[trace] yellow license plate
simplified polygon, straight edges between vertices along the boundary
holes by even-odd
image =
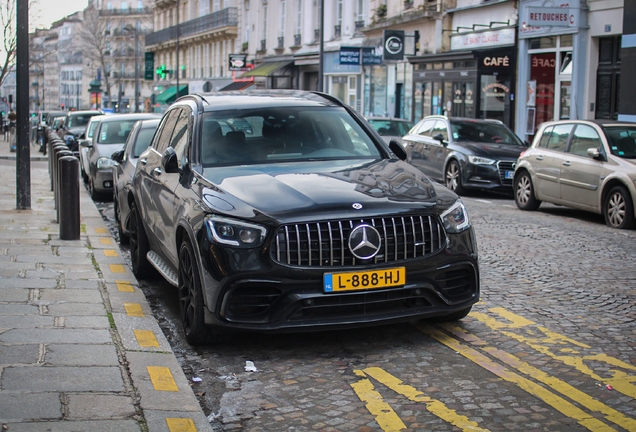
[[[331,273],[324,274],[323,280],[324,288],[324,292],[335,292],[357,290],[373,289],[400,286],[405,284],[405,267],[387,269],[355,272]]]

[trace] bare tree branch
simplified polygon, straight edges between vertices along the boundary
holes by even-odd
[[[95,8],[94,3],[90,3],[88,7],[84,12],[84,18],[79,28],[79,34],[77,40],[81,41],[83,55],[90,61],[101,68],[102,73],[104,93],[110,98],[111,85],[108,74],[108,60],[106,53],[108,50],[108,43],[110,38],[106,31],[107,29],[105,22],[99,19],[99,11]]]
[[[16,58],[17,40],[16,26],[17,22],[16,7],[17,0],[2,0],[0,3],[0,25],[3,35],[3,44],[0,48],[0,86],[4,81],[15,63]]]

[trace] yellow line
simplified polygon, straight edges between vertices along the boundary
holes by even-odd
[[[112,242],[111,238],[105,237],[100,237],[99,240],[100,243],[105,245],[112,244]]]
[[[424,395],[424,393],[411,386],[405,384],[400,380],[378,367],[369,367],[362,371],[390,389],[414,402],[425,403],[427,410],[438,417],[464,431],[487,431],[479,427],[478,423],[472,421],[467,417],[459,414],[454,410],[449,408],[441,402]]]
[[[117,289],[121,292],[134,292],[134,289],[131,283],[127,281],[116,281],[116,283]]]
[[[155,390],[159,391],[163,391],[178,392],[179,390],[169,368],[165,367],[157,366],[147,366],[147,370],[151,381]]]
[[[366,403],[366,407],[371,414],[375,416],[376,421],[383,431],[388,432],[400,431],[406,429],[406,426],[392,408],[382,400],[382,396],[375,390],[373,385],[361,370],[353,370],[357,376],[363,377],[361,380],[351,384],[353,389],[361,400]]]
[[[500,349],[488,346],[484,346],[482,350],[521,372],[549,386],[560,393],[590,410],[604,414],[606,419],[618,425],[627,430],[632,430],[636,431],[636,420],[630,418],[581,391],[567,383],[555,377],[551,376],[539,369]],[[442,327],[459,338],[466,340],[470,338],[470,343],[474,343],[475,338],[482,346],[487,343],[474,335],[470,335],[457,326],[448,324]]]
[[[118,255],[116,251],[117,250],[109,249],[105,249],[104,251],[104,255],[108,257],[117,257]]]
[[[535,383],[513,372],[472,348],[463,345],[458,341],[450,337],[438,330],[421,323],[417,323],[416,326],[421,331],[485,369],[505,380],[515,384],[528,393],[537,397],[563,414],[578,421],[578,423],[590,430],[595,431],[614,431],[614,429],[572,404],[566,400]]]
[[[166,418],[167,425],[170,432],[196,432],[197,430],[192,419],[188,418]]]
[[[128,316],[140,317],[144,317],[145,315],[140,304],[136,303],[125,303],[127,302],[123,303],[125,309]]]
[[[95,231],[97,234],[104,234],[108,233],[108,230],[106,228],[100,227],[102,228],[96,228]]]
[[[159,347],[159,344],[152,330],[134,330],[134,333],[139,345],[142,347]]]
[[[119,264],[111,264],[109,265],[111,272],[116,273],[125,273],[125,268],[123,265]]]

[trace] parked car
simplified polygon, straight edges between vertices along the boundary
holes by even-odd
[[[124,148],[113,153],[111,158],[116,162],[112,168],[114,191],[113,195],[114,207],[114,212],[119,234],[120,243],[124,244],[128,244],[129,234],[128,225],[130,210],[129,204],[127,200],[132,183],[132,179],[137,163],[140,154],[148,148],[159,123],[159,119],[154,119],[140,120],[135,123],[129,135]]]
[[[411,129],[414,125],[412,121],[404,119],[398,118],[372,117],[367,118],[367,119],[371,125],[383,138],[388,144],[391,139],[395,139],[400,143],[402,143],[402,137],[408,134]]]
[[[78,143],[79,139],[83,138],[88,122],[92,116],[101,115],[104,113],[99,110],[85,110],[83,111],[69,111],[66,115],[58,130],[58,134],[63,140],[69,149],[73,152],[75,156],[79,156],[79,148]]]
[[[408,161],[434,180],[444,183],[449,189],[461,195],[468,189],[476,189],[512,192],[512,183],[515,165],[520,153],[527,148],[527,144],[517,137],[504,123],[494,120],[459,118],[434,115],[425,117],[403,138]]]
[[[543,201],[602,214],[607,225],[613,228],[633,228],[636,224],[634,217],[636,213],[636,123],[620,122],[608,120],[560,120],[542,124],[535,135],[531,148],[524,152],[519,159],[514,176],[515,200],[518,207],[523,210],[536,210]]]
[[[399,158],[406,156],[403,147],[394,142],[387,145],[364,118],[332,96],[310,92],[277,90],[216,93],[184,96],[171,105],[162,119],[149,148],[141,154],[133,179],[129,228],[132,269],[137,278],[148,278],[155,270],[177,288],[186,340],[192,344],[212,343],[229,330],[264,331],[296,331],[371,325],[424,318],[455,320],[465,317],[479,297],[479,274],[475,236],[465,206],[455,193],[431,181],[419,171]]]
[[[85,131],[83,138],[79,139],[78,143],[80,167],[80,174],[84,183],[88,185],[89,178],[87,173],[90,171],[88,157],[89,146],[92,141],[97,126],[102,118],[106,117],[106,115],[100,115],[91,117]]]
[[[155,118],[159,119],[160,115],[148,113],[129,113],[109,115],[105,116],[99,120],[91,141],[87,141],[83,143],[88,149],[86,155],[88,163],[88,186],[90,194],[93,199],[99,199],[105,196],[111,199],[113,191],[113,182],[112,169],[114,162],[111,158],[112,154],[123,147],[135,122],[139,120]]]

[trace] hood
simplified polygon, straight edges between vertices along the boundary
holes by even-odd
[[[468,150],[468,153],[472,155],[485,157],[493,159],[504,159],[517,160],[521,152],[527,149],[527,147],[507,144],[487,143],[470,142],[468,143],[462,143],[462,148]]]
[[[445,188],[435,185],[417,169],[402,161],[389,159],[377,161],[299,162],[295,163],[233,167],[205,168],[204,175],[212,184],[201,191],[204,200],[213,211],[242,218],[273,218],[280,222],[292,222],[296,220],[313,220],[360,216],[405,213],[426,210],[431,211],[441,203],[446,206],[454,202],[458,197]]]

